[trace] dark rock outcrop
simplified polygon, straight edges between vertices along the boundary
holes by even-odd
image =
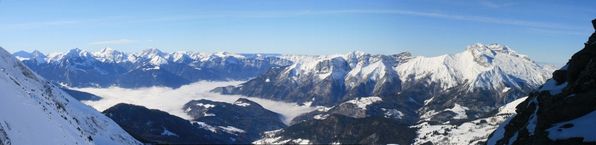
[[[271,132],[266,135],[264,140],[260,140],[254,143],[290,144],[306,140],[310,143],[315,144],[329,144],[336,143],[359,144],[409,144],[414,143],[412,139],[416,136],[415,129],[395,121],[396,120],[379,117],[359,118],[353,118],[335,114],[321,120],[311,120],[299,123],[279,131]],[[283,142],[287,140],[291,142]],[[274,138],[282,137],[278,139]]]
[[[508,123],[504,124],[492,134],[487,143],[491,145],[494,144],[502,145],[506,144],[523,145],[534,145],[557,144],[573,145],[586,144],[596,144],[596,141],[588,140],[584,137],[595,138],[596,134],[595,128],[590,132],[582,132],[572,131],[585,127],[577,124],[578,118],[583,118],[583,121],[587,121],[596,122],[596,117],[589,119],[589,115],[596,111],[596,60],[596,33],[593,33],[583,49],[573,55],[565,67],[560,70],[553,73],[553,79],[548,81],[537,91],[530,94],[528,99],[516,107],[517,115],[512,118]],[[564,134],[576,134],[576,136],[570,135],[561,135]],[[596,18],[592,23],[596,26]]]
[[[96,101],[101,99],[101,97],[97,96],[97,95],[85,92],[74,90],[62,87],[61,89],[70,95],[74,98],[80,101]]]

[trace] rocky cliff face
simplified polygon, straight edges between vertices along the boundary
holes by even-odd
[[[516,107],[517,114],[509,121],[499,127],[491,136],[486,144],[493,145],[512,144],[523,145],[564,144],[596,144],[596,107],[596,32],[589,39],[584,48],[572,56],[566,66],[554,72],[552,79],[548,80],[540,89],[530,94],[527,100]],[[592,22],[596,28],[596,18]]]

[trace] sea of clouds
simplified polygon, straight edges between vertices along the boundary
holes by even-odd
[[[102,97],[102,99],[97,101],[83,101],[83,103],[91,106],[99,111],[103,111],[114,105],[121,103],[126,103],[144,106],[151,109],[157,109],[185,119],[192,119],[182,110],[183,105],[192,100],[206,99],[209,100],[223,102],[232,103],[239,98],[245,98],[257,102],[265,108],[283,115],[284,117],[284,122],[287,124],[295,117],[301,114],[315,110],[315,107],[301,106],[295,103],[289,103],[251,97],[247,97],[239,95],[224,95],[208,92],[217,87],[242,84],[242,81],[216,82],[201,81],[187,85],[174,89],[166,87],[152,87],[131,89],[115,87],[105,88],[71,88],[75,90],[91,93]]]

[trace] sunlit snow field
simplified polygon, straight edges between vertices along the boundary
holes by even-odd
[[[208,92],[217,87],[233,85],[237,85],[243,83],[242,81],[214,82],[201,81],[174,89],[166,87],[154,87],[131,89],[115,87],[105,88],[72,88],[72,89],[90,93],[100,96],[103,99],[96,101],[84,101],[82,102],[93,107],[99,111],[103,111],[119,103],[126,103],[144,106],[151,109],[157,109],[185,119],[190,119],[192,118],[182,111],[183,105],[192,100],[204,99],[223,102],[232,103],[239,98],[248,98],[240,95],[224,95]],[[256,102],[268,109],[283,115],[285,124],[290,122],[295,117],[303,113],[314,111],[315,107],[300,106],[295,103],[288,103],[257,98],[249,97],[248,99]]]

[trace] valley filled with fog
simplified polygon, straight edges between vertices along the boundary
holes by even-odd
[[[191,120],[192,118],[186,114],[182,108],[184,104],[185,104],[192,100],[198,100],[203,99],[228,103],[232,103],[240,98],[247,98],[258,103],[267,109],[283,115],[284,117],[284,121],[287,125],[295,116],[315,110],[315,107],[301,106],[295,103],[288,103],[238,95],[224,95],[208,92],[217,87],[241,84],[244,81],[222,81],[218,82],[204,81],[199,81],[179,88],[159,87],[150,87],[133,89],[116,87],[102,88],[71,88],[79,91],[91,93],[102,97],[102,99],[95,101],[82,101],[87,105],[91,106],[101,112],[119,103],[125,103],[143,106],[151,109],[155,109],[167,112],[173,115],[186,119]]]

